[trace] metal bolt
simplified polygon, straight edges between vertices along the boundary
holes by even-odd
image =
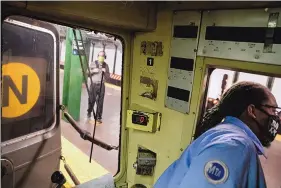
[[[133,168],[136,169],[137,169],[137,165],[136,161],[133,165]]]
[[[259,59],[261,57],[259,55],[255,55],[254,57],[255,59]]]

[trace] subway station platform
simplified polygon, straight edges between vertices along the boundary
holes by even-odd
[[[90,180],[91,176],[88,174],[91,173],[92,178],[96,178],[105,174],[105,172],[115,175],[118,170],[118,160],[119,150],[114,150],[108,151],[95,145],[93,148],[92,163],[89,163],[89,159],[91,147],[91,143],[80,138],[80,136],[73,128],[70,124],[63,120],[61,120],[62,142],[62,153],[69,156],[68,158],[71,158],[72,162],[72,166],[74,173],[76,168],[78,172],[78,180],[80,175],[81,182],[85,182]],[[121,97],[121,88],[114,85],[106,84],[105,96],[104,101],[103,120],[103,124],[97,124],[96,129],[95,137],[101,140],[110,145],[119,146],[120,120],[120,113],[121,105],[120,107]],[[94,117],[88,118],[87,119],[88,98],[88,94],[86,88],[82,86],[80,116],[79,124],[82,129],[89,131],[92,135],[94,126]],[[60,69],[60,100],[62,100],[62,96],[63,80],[64,71]],[[81,174],[81,167],[75,167],[77,164],[86,167],[86,166],[81,164],[89,164],[85,170],[85,172]],[[93,169],[89,170],[88,168],[94,168],[96,173],[92,173]],[[75,155],[72,153],[76,150]],[[73,146],[73,151],[70,150]]]

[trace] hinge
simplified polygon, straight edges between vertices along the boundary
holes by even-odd
[[[274,33],[275,29],[277,26],[278,19],[279,15],[279,13],[270,13],[269,16],[265,37],[264,47],[263,52],[266,53],[272,53],[272,51],[274,40],[273,42],[274,37]]]

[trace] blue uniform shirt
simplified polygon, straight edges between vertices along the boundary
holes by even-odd
[[[183,153],[180,158],[171,165],[166,170],[160,177],[154,186],[154,188],[208,188],[212,187],[227,188],[265,188],[266,185],[262,168],[259,159],[258,154],[264,154],[263,146],[253,132],[240,120],[238,118],[227,116],[224,121],[215,127],[207,131],[194,141]]]

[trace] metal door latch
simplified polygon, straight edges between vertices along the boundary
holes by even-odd
[[[139,148],[138,150],[137,161],[133,164],[133,168],[136,169],[136,173],[137,175],[141,175],[152,176],[154,171],[154,168],[156,164],[156,154],[150,150],[144,149]]]

